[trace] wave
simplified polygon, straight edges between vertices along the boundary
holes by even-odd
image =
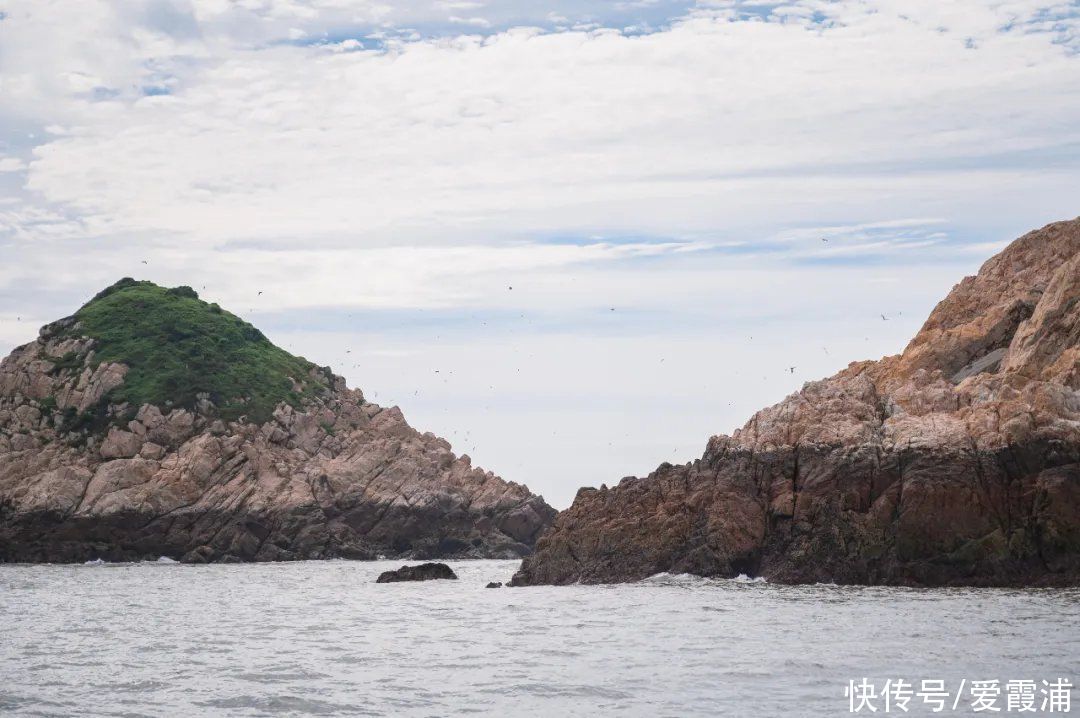
[[[740,574],[736,577],[728,580],[741,583],[768,583],[766,578],[762,576],[750,577],[745,574]]]
[[[643,579],[641,583],[660,585],[689,587],[696,586],[721,585],[731,583],[768,583],[767,579],[761,576],[751,577],[745,574],[741,574],[733,578],[707,577],[684,573],[674,574],[666,572],[661,572]]]

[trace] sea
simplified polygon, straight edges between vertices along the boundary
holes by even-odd
[[[377,575],[403,562],[320,561],[264,564],[184,565],[164,559],[158,562],[74,565],[0,565],[0,716],[621,716],[1054,715],[1080,711],[1080,689],[1065,686],[1080,683],[1080,590],[920,589],[823,585],[787,586],[749,579],[718,580],[664,574],[630,585],[486,588],[488,582],[508,582],[518,565],[512,561],[449,561],[459,580],[376,584]],[[998,711],[984,707],[991,696]]]

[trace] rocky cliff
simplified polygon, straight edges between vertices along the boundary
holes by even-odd
[[[0,561],[134,560],[166,556],[186,561],[260,561],[310,558],[441,557],[517,557],[527,555],[556,512],[526,488],[471,466],[469,458],[455,456],[446,440],[411,429],[398,409],[377,406],[330,372],[276,348],[253,326],[202,300],[188,287],[167,290],[149,283],[122,279],[73,315],[43,328],[37,340],[17,349],[0,364]]]
[[[615,488],[582,489],[515,576],[514,585],[619,582],[668,571],[729,578],[744,573],[775,581],[929,585],[1063,585],[1080,583],[1080,220],[1053,224],[1023,236],[984,264],[977,276],[965,278],[934,311],[901,355],[853,364],[829,379],[809,383],[777,405],[759,412],[734,435],[712,437],[701,460],[683,466],[663,465],[645,479],[625,478]]]

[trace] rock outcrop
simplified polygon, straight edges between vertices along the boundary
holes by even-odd
[[[664,464],[645,479],[626,478],[614,488],[582,489],[515,576],[514,585],[619,582],[665,572],[727,577],[747,574],[775,581],[926,585],[1076,585],[1080,577],[1080,220],[1052,224],[1024,236],[984,264],[977,276],[965,278],[934,311],[901,355],[855,363],[829,379],[809,383],[777,405],[759,412],[732,436],[712,437],[701,460],[682,466]]]
[[[309,366],[308,376],[289,377],[288,401],[266,404],[268,416],[259,420],[236,414],[251,400],[196,392],[187,403],[134,405],[120,399],[134,394],[126,379],[139,370],[145,392],[191,388],[152,385],[163,374],[140,364],[98,360],[99,349],[119,346],[116,335],[101,331],[102,339],[85,335],[86,307],[75,316],[44,327],[36,341],[18,348],[0,364],[0,561],[16,562],[156,559],[165,556],[189,562],[396,557],[420,558],[453,557],[515,558],[527,555],[556,512],[527,488],[473,467],[468,456],[457,457],[446,440],[410,428],[398,408],[377,406],[334,374],[278,350],[253,328],[194,295],[126,280],[108,292],[156,291],[138,300],[139,312],[165,294],[191,317],[205,310],[240,327],[238,353],[225,363],[242,378],[240,360],[258,350],[283,367]],[[223,362],[213,352],[225,340],[211,334],[186,347],[180,371],[191,369],[196,360]],[[200,324],[171,325],[172,305],[162,314],[167,336],[191,337]]]
[[[432,562],[413,566],[404,566],[396,570],[385,571],[378,576],[376,583],[386,583],[437,580],[457,580],[457,576],[449,566],[443,563],[436,563]]]

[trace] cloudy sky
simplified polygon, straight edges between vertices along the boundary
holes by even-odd
[[[153,0],[119,3],[84,0],[0,0],[0,354],[33,338],[39,325],[71,312],[101,287],[128,275],[170,285],[188,284],[263,328],[277,343],[343,374],[377,403],[400,405],[413,425],[448,437],[458,452],[566,507],[576,490],[699,456],[708,436],[740,426],[753,411],[854,360],[896,353],[954,283],[1023,231],[1080,214],[1080,1],[895,0],[785,3],[561,0],[438,0],[388,3],[344,0]]]

